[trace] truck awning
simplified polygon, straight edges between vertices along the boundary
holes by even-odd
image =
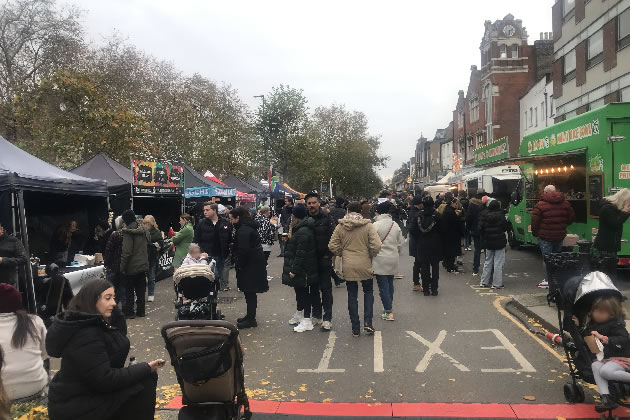
[[[519,180],[521,179],[521,175],[519,174],[495,174],[497,175],[492,175],[493,178],[500,180]]]
[[[561,153],[540,155],[520,156],[503,160],[502,163],[520,164],[551,159],[556,159],[566,157],[573,157],[584,154],[585,156],[587,148],[583,148]]]

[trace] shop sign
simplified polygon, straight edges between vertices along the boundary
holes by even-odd
[[[620,166],[619,179],[622,180],[630,179],[630,164],[621,164]]]
[[[183,164],[164,161],[151,161],[136,159],[132,159],[133,191],[133,195],[142,195],[146,194],[153,195],[182,195],[184,187],[184,173]]]
[[[236,196],[236,190],[233,188],[222,188],[209,186],[207,187],[198,187],[186,188],[184,194],[185,198],[215,197],[232,197]]]
[[[475,166],[481,166],[485,164],[498,161],[504,159],[508,157],[508,137],[506,136],[490,144],[477,149],[474,151],[475,157]]]
[[[527,141],[527,150],[529,154],[531,154],[548,149],[552,149],[564,145],[599,134],[599,120],[597,119],[592,121],[571,129],[551,134],[537,139]]]
[[[620,172],[619,175],[619,179],[622,180],[630,179],[630,172]]]
[[[604,168],[604,164],[602,156],[599,154],[597,154],[589,158],[589,163],[590,171],[593,172],[603,172]]]

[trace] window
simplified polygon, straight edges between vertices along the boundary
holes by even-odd
[[[479,98],[475,98],[470,101],[470,122],[475,122],[479,120]]]
[[[623,102],[630,102],[630,87],[626,87],[620,91],[620,97],[621,95],[620,101]]]
[[[534,111],[535,115],[535,125],[537,128],[538,124],[538,107],[536,107]]]
[[[492,121],[492,88],[491,84],[488,83],[485,87],[484,89],[483,98],[485,101],[485,120],[489,125]]]
[[[501,45],[500,48],[500,58],[507,58],[507,46],[505,45]]]
[[[576,57],[575,50],[571,50],[570,52],[566,54],[563,58],[563,84],[575,78],[576,70]]]
[[[575,12],[575,0],[563,0],[563,12],[564,20],[565,22],[572,18],[574,16]]]
[[[588,111],[593,110],[601,107],[605,105],[604,101],[604,97],[600,99],[592,102],[588,105]]]
[[[567,120],[576,116],[576,110],[572,110],[574,111],[567,112],[564,117],[564,120]]]
[[[587,54],[587,69],[603,61],[603,30],[599,30],[590,37],[587,42],[588,47]]]
[[[458,112],[458,127],[461,128],[463,127],[464,117],[464,116],[463,112]]]
[[[530,119],[529,120],[529,127],[532,127],[533,125],[533,109],[534,108],[530,107],[529,114]]]
[[[476,137],[477,145],[478,148],[483,146],[484,144],[483,139],[483,135],[482,133],[478,133]]]
[[[617,29],[618,27],[617,40],[617,48],[621,49],[630,44],[630,7],[618,16],[618,22]]]
[[[549,105],[549,109],[548,114],[549,116],[553,116],[555,115],[554,108],[554,101],[553,96],[550,96]]]
[[[519,47],[517,44],[513,44],[511,50],[511,58],[518,58],[519,56]]]
[[[528,111],[525,111],[524,128],[525,129],[529,128],[528,127]]]

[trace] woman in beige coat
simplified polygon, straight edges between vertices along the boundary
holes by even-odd
[[[364,219],[361,215],[361,203],[353,202],[348,205],[347,214],[337,225],[329,243],[329,249],[336,256],[342,257],[343,273],[348,293],[348,308],[352,326],[352,334],[356,337],[360,337],[360,324],[358,310],[358,283],[361,282],[364,295],[364,331],[369,334],[373,334],[375,330],[372,325],[373,311],[373,279],[372,260],[380,251],[382,244],[376,230],[369,219]]]

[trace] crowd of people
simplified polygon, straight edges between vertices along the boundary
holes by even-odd
[[[203,217],[197,224],[189,214],[181,214],[179,231],[168,242],[150,214],[141,219],[128,209],[114,220],[113,226],[98,224],[91,246],[103,252],[106,278],[89,282],[64,302],[64,313],[55,317],[48,330],[40,317],[26,313],[16,286],[16,267],[27,262],[21,242],[0,228],[0,360],[3,372],[0,387],[0,419],[3,415],[1,402],[37,397],[48,386],[50,419],[140,419],[153,417],[158,369],[166,363],[160,359],[147,363],[126,363],[130,347],[125,320],[146,316],[146,301],[154,302],[157,259],[165,247],[174,246],[173,268],[194,264],[210,264],[222,291],[228,291],[230,267],[235,267],[237,289],[245,296],[245,315],[237,319],[238,329],[257,328],[258,295],[269,290],[268,262],[273,246],[278,239],[283,260],[282,284],[294,288],[296,311],[288,322],[298,334],[318,328],[329,332],[333,327],[333,284],[347,288],[347,305],[352,337],[374,333],[374,278],[380,295],[383,321],[394,321],[394,279],[399,273],[399,259],[406,237],[409,241],[409,253],[414,259],[412,279],[414,291],[433,297],[439,294],[440,263],[448,273],[462,273],[461,255],[467,250],[473,251],[472,274],[483,288],[502,289],[508,226],[501,204],[480,189],[473,195],[447,192],[434,198],[426,192],[408,196],[403,200],[384,192],[376,203],[337,199],[325,201],[315,192],[298,201],[287,198],[275,217],[267,205],[256,209],[232,208],[208,201],[203,207]],[[575,213],[560,191],[548,184],[532,213],[532,233],[537,237],[543,255],[559,252]],[[600,211],[600,228],[592,252],[613,256],[620,250],[623,226],[630,215],[630,190],[624,189],[605,199]],[[596,302],[589,331],[600,331],[603,343],[628,343],[626,329],[598,330],[594,323],[610,325],[620,317],[616,302]],[[616,365],[593,365],[600,390],[606,396],[606,381],[628,374],[626,365],[618,361]],[[57,244],[56,260],[63,261],[71,251],[76,226],[69,222],[52,241]],[[61,358],[61,367],[49,384],[49,357]],[[363,295],[363,319],[358,312],[359,284]],[[627,349],[613,355],[626,358]],[[603,403],[613,405],[605,396]]]

